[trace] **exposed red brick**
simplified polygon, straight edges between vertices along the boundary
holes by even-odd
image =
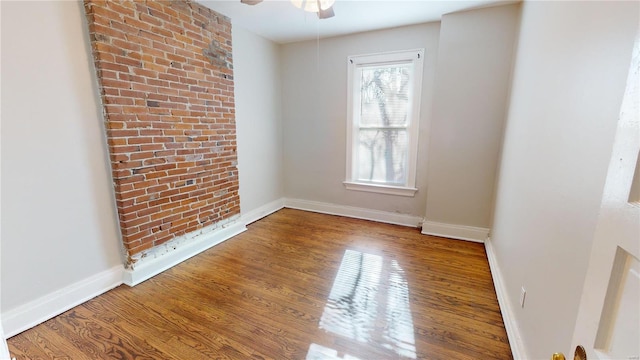
[[[98,74],[106,117],[105,126],[113,172],[114,186],[124,244],[128,257],[179,236],[239,214],[238,186],[231,46],[231,25],[229,19],[192,1],[111,1],[85,0],[85,7],[96,68]]]

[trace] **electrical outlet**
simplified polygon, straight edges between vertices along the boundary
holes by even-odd
[[[525,286],[521,287],[520,298],[520,304],[522,308],[524,308],[526,295],[526,291],[524,287]]]

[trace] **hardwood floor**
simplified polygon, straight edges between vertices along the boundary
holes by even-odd
[[[19,359],[359,359],[511,359],[511,353],[497,301],[483,244],[420,235],[417,229],[287,209],[249,225],[247,231],[133,288],[121,286],[8,340],[11,353]]]

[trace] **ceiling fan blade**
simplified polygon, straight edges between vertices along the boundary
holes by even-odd
[[[242,3],[250,5],[255,5],[262,2],[264,0],[241,0],[241,4]]]
[[[328,8],[323,10],[321,7],[321,3],[320,0],[317,0],[318,9],[318,13],[317,14],[320,20],[321,19],[326,19],[335,16],[334,9],[333,11],[333,6],[328,7]]]

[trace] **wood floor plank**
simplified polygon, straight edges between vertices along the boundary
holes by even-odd
[[[65,313],[64,313],[28,331],[35,329],[38,329],[44,325],[50,331],[56,332],[59,336],[68,340],[68,342],[80,351],[86,358],[97,359],[108,359],[108,355],[100,350],[101,346],[95,343],[86,337],[87,330],[82,328],[69,327],[64,320]]]
[[[58,317],[61,322],[70,329],[81,336],[85,342],[90,342],[95,345],[99,354],[107,358],[132,359],[154,359],[166,357],[154,348],[138,338],[136,334],[129,333],[124,335],[119,334],[115,328],[103,326],[92,318],[88,312],[84,311],[84,307],[80,306]]]
[[[289,209],[283,209],[248,226],[247,231],[172,268],[133,288],[121,286],[8,340],[11,353],[20,359],[326,359],[334,360],[347,358],[365,360],[390,359],[512,359],[483,244],[422,235],[417,229]]]
[[[259,348],[266,347],[268,352],[273,352],[290,347],[287,343],[292,341],[285,336],[279,336],[280,330],[271,326],[269,317],[259,319],[258,304],[254,303],[247,306],[232,300],[233,306],[232,311],[225,311],[229,305],[218,302],[208,302],[212,292],[210,287],[198,285],[191,285],[188,280],[182,281],[179,286],[182,287],[192,295],[191,299],[188,304],[182,299],[162,299],[162,294],[166,294],[166,290],[157,282],[153,287],[146,286],[153,283],[154,279],[150,284],[145,283],[149,296],[145,297],[144,304],[147,309],[160,313],[179,327],[185,332],[197,335],[198,339],[206,343],[209,336],[216,341],[211,342],[213,354],[222,354],[225,346],[229,349],[237,349],[244,358],[251,356],[261,356],[254,343],[253,347],[245,344],[252,344],[257,332],[263,332],[269,336],[263,338]],[[227,289],[217,287],[213,293],[225,293]],[[247,308],[254,312],[249,316],[242,310]],[[192,303],[200,304],[200,309],[189,305]],[[225,297],[229,302],[231,293],[226,293]],[[218,327],[227,330],[223,332],[217,331]],[[262,327],[256,327],[254,323],[260,323]],[[167,278],[160,282],[165,283]]]
[[[34,360],[39,359],[48,359],[47,353],[42,350],[35,344],[31,343],[27,336],[20,334],[16,336],[11,338],[10,352],[12,356],[23,359],[30,359]]]
[[[132,314],[134,319],[141,318],[136,313],[143,312],[151,327],[158,326],[156,319],[162,319],[161,326],[179,341],[199,352],[208,358],[216,357],[227,359],[232,358],[234,354],[238,355],[243,353],[243,347],[239,346],[230,354],[224,351],[225,347],[230,348],[227,335],[214,331],[206,324],[211,323],[216,326],[228,326],[229,324],[220,323],[220,316],[213,323],[210,308],[203,317],[191,316],[187,311],[187,302],[183,300],[177,306],[169,299],[160,297],[162,293],[146,292],[139,301],[139,305]],[[120,293],[121,299],[128,300],[125,293]]]
[[[75,357],[78,358],[83,355],[72,347],[66,346],[68,344],[61,339],[56,338],[55,333],[51,334],[45,330],[41,332],[29,332],[25,333],[25,337],[33,344],[47,354],[47,358],[53,358],[57,360],[71,360]]]
[[[54,357],[54,359],[71,359],[69,360],[92,358],[98,359],[101,357],[91,357],[81,351],[81,348],[77,346],[70,342],[68,338],[63,337],[59,332],[54,331],[50,331],[49,328],[43,328],[42,333],[43,337],[44,337],[53,344],[55,344],[64,356]]]

